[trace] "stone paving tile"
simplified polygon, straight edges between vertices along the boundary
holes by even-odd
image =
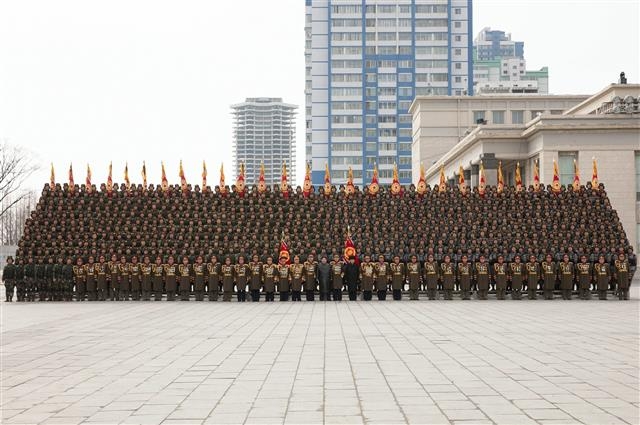
[[[311,303],[68,303],[0,304],[3,372],[0,381],[0,421],[9,424],[67,424],[90,423],[155,424],[371,424],[379,423],[452,424],[640,424],[639,385],[639,311],[638,292],[636,287],[631,302],[496,301]]]

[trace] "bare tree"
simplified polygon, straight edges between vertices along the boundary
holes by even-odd
[[[29,196],[30,191],[22,187],[27,180],[38,168],[37,164],[33,160],[33,155],[28,151],[22,147],[10,145],[5,142],[0,142],[0,220],[15,206]]]
[[[35,208],[36,202],[36,195],[35,191],[28,191],[22,199],[6,212],[0,219],[0,245],[17,245],[23,234],[25,222]]]

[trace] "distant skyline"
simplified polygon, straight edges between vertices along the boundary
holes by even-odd
[[[114,181],[121,182],[126,161],[132,182],[139,182],[142,162],[146,160],[149,182],[160,183],[160,161],[164,159],[170,183],[178,183],[178,160],[183,159],[187,180],[199,185],[202,159],[207,160],[209,185],[217,185],[220,163],[224,160],[227,183],[232,184],[232,119],[230,106],[249,97],[278,97],[301,108],[297,118],[297,184],[304,179],[304,0],[216,2],[197,0],[187,2],[136,0],[89,1],[83,0],[23,0],[0,2],[0,139],[33,150],[41,168],[29,182],[37,192],[49,178],[49,163],[54,162],[58,181],[66,182],[69,163],[73,161],[75,182],[84,182],[87,162],[91,165],[94,183],[105,182],[109,161],[114,161]],[[474,0],[473,37],[485,26],[511,33],[514,39],[523,40],[529,70],[549,66],[551,94],[591,94],[618,80],[618,74],[625,70],[629,83],[640,83],[640,5],[636,0],[590,1]]]

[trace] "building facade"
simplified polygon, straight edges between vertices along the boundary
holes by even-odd
[[[470,94],[474,88],[471,70],[472,0],[306,0],[306,156],[312,165],[312,181],[315,186],[324,183],[325,163],[330,167],[332,183],[339,184],[346,182],[348,167],[353,167],[354,184],[361,185],[370,179],[373,166],[378,164],[380,183],[391,183],[394,163],[398,165],[400,182],[405,184],[411,182],[411,154],[412,126],[409,108],[415,96]]]
[[[265,180],[267,184],[278,184],[281,180],[282,163],[286,163],[290,181],[295,181],[295,118],[297,106],[283,102],[281,98],[265,98],[248,98],[242,103],[232,105],[232,112],[234,121],[233,138],[233,157],[234,177],[238,173],[241,163],[245,163],[245,180],[250,186],[258,181],[262,163],[265,168]]]
[[[549,93],[548,72],[548,67],[544,67],[539,70],[527,70],[524,54],[524,42],[511,40],[511,34],[507,34],[503,31],[484,28],[478,35],[474,41],[473,54],[473,68],[474,94],[534,93],[545,94]]]
[[[497,166],[501,162],[506,185],[515,185],[515,168],[519,163],[523,182],[527,185],[532,184],[534,163],[538,161],[541,183],[549,185],[553,179],[553,161],[558,163],[560,181],[562,185],[573,183],[574,175],[574,159],[578,165],[583,184],[591,180],[592,158],[597,160],[599,181],[604,184],[613,208],[617,210],[630,242],[638,252],[640,248],[640,85],[612,84],[600,92],[581,101],[569,98],[562,101],[575,103],[559,113],[553,114],[554,110],[537,113],[523,123],[489,123],[476,126],[456,144],[433,163],[426,166],[426,181],[432,185],[439,183],[440,167],[444,167],[446,177],[452,182],[457,181],[460,165],[470,187],[477,187],[479,180],[479,163],[483,163],[487,185],[497,184]],[[412,108],[414,116],[414,144],[433,145],[425,135],[431,134],[430,128],[434,121],[423,118],[431,116],[418,104],[422,102],[431,103],[434,99],[417,99]],[[448,122],[455,121],[455,112],[449,112]],[[442,115],[438,121],[446,119]]]

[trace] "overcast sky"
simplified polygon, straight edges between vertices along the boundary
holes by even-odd
[[[188,181],[199,184],[202,158],[208,163],[210,185],[218,182],[218,169],[222,160],[230,183],[232,126],[230,106],[248,97],[273,96],[298,105],[298,181],[304,177],[304,0],[165,1],[153,0],[4,0],[0,2],[0,139],[32,149],[42,167],[29,184],[39,190],[49,177],[49,162],[54,161],[58,181],[66,181],[69,163],[73,161],[75,182],[84,182],[87,161],[92,167],[94,183],[105,182],[109,160],[114,160],[114,180],[120,182],[127,160],[131,181],[139,181],[142,161],[146,159],[149,182],[159,183],[161,159],[165,161],[170,182],[177,183],[178,159],[183,158]],[[485,26],[510,32],[515,40],[525,41],[525,56],[529,69],[550,66],[550,91],[555,94],[590,94],[617,80],[620,71],[625,71],[631,84],[640,81],[639,8],[638,0],[474,0],[474,36]]]

